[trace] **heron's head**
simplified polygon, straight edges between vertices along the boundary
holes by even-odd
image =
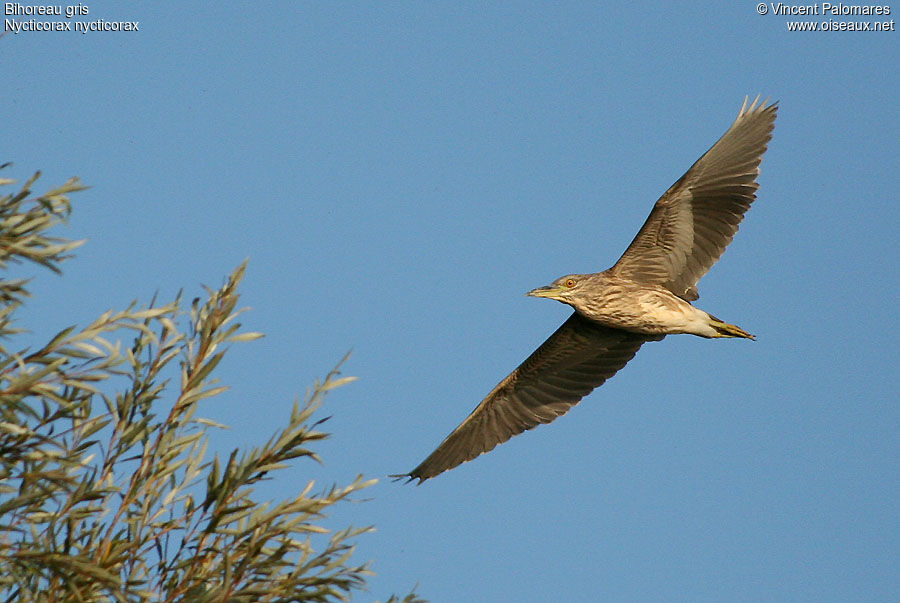
[[[557,278],[551,285],[538,288],[528,292],[527,296],[542,297],[552,299],[574,306],[576,306],[581,297],[586,295],[588,287],[586,287],[589,281],[589,275],[579,274],[574,274]]]

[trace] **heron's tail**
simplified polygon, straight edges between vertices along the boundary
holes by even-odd
[[[754,340],[757,338],[737,326],[732,324],[726,323],[710,315],[710,326],[718,333],[713,337],[738,337]]]

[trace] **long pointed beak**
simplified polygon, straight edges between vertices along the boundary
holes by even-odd
[[[552,299],[558,299],[558,296],[561,291],[558,287],[548,286],[538,288],[534,289],[525,294],[528,296],[549,298]]]

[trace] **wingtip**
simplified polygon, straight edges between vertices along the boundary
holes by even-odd
[[[757,94],[752,103],[749,103],[749,95],[745,96],[741,109],[740,109],[738,117],[744,116],[746,114],[768,110],[776,113],[778,106],[778,100],[772,101],[770,103],[770,97],[767,96],[760,104],[761,94]]]
[[[408,484],[417,478],[419,480],[416,486],[420,485],[424,480],[422,477],[416,476],[406,473],[402,474],[392,474],[387,476],[394,482],[398,482],[403,481],[404,485]]]

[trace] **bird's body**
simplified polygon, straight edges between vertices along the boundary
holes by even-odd
[[[755,338],[741,328],[721,321],[690,303],[698,299],[697,282],[722,255],[755,197],[759,166],[774,127],[777,105],[758,104],[758,99],[748,106],[746,100],[732,126],[657,202],[646,221],[617,263],[602,273],[565,275],[547,286],[532,290],[529,295],[553,299],[572,306],[576,311],[514,371],[500,382],[455,430],[417,467],[402,477],[424,481],[488,451],[511,437],[540,424],[552,422],[622,368],[645,342],[662,340],[668,334],[691,334],[707,338],[734,337]]]
[[[691,334],[707,338],[728,337],[752,337],[738,327],[724,323],[659,285],[646,285],[628,278],[616,276],[611,269],[600,273],[570,275],[557,280],[553,285],[532,290],[528,295],[554,299],[570,305],[582,316],[600,325],[646,335]]]

